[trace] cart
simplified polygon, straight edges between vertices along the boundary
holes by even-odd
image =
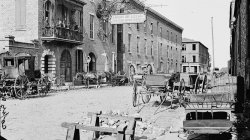
[[[208,84],[208,75],[204,73],[180,73],[180,78],[179,82],[175,82],[174,84],[174,88],[175,90],[181,88],[182,88],[183,93],[187,92],[185,93],[195,94],[207,92]]]
[[[142,79],[140,77],[138,80],[135,78],[134,77],[133,87],[132,102],[134,107],[138,106],[140,103],[139,99],[141,98],[144,105],[145,104],[150,102],[151,96],[153,96],[155,95],[160,97],[160,101],[161,101],[160,105],[158,107],[155,112],[156,113],[159,108],[167,98],[167,97],[171,97],[171,108],[172,106],[172,93],[173,91],[169,84],[170,82],[171,77],[170,76],[162,75],[144,75]]]
[[[6,96],[15,97],[21,99],[25,98],[29,95],[38,95],[43,96],[47,95],[47,94],[50,89],[51,84],[48,76],[44,75],[41,75],[40,70],[34,70],[34,62],[35,58],[34,56],[26,55],[22,54],[24,55],[12,56],[8,55],[2,56],[2,74],[0,82],[0,91]]]
[[[233,120],[232,113],[231,113],[234,107],[234,101],[232,101],[230,93],[207,93],[205,94],[193,94],[188,97],[189,100],[186,103],[185,110],[186,116],[184,121],[183,122],[183,126],[184,132],[188,133],[189,134],[220,134],[224,132],[229,132],[231,129],[233,125]]]

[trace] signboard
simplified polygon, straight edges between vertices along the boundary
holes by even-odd
[[[112,15],[110,21],[111,24],[118,24],[133,23],[143,23],[146,19],[146,15],[143,13],[138,13],[136,14],[124,14]]]

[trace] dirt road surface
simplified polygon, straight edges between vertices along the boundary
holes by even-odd
[[[87,112],[95,112],[102,111],[107,112],[112,111],[128,113],[130,115],[137,115],[142,117],[143,122],[147,122],[146,130],[142,131],[137,128],[136,133],[136,139],[155,139],[162,140],[167,138],[171,140],[175,140],[178,139],[177,134],[170,134],[169,131],[178,131],[182,126],[182,122],[184,114],[184,109],[176,106],[175,109],[169,109],[168,106],[164,106],[158,110],[155,116],[154,113],[156,107],[152,106],[159,97],[153,97],[148,105],[142,108],[132,106],[132,87],[126,86],[122,87],[107,87],[96,89],[83,89],[64,91],[50,94],[49,96],[43,97],[29,98],[24,100],[10,99],[2,103],[7,107],[6,111],[10,113],[6,118],[6,122],[7,128],[1,132],[1,135],[9,140],[65,140],[67,129],[60,126],[62,122],[80,122],[87,119],[87,115],[86,117]],[[138,114],[137,112],[140,108],[141,110]],[[80,134],[85,137],[84,133]]]

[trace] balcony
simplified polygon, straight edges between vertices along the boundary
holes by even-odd
[[[83,33],[78,30],[74,30],[67,28],[61,27],[57,26],[59,27],[46,27],[42,29],[42,40],[53,41],[61,41],[71,43],[78,44],[82,44],[83,38]]]
[[[81,0],[44,0],[43,7],[43,14],[41,26],[42,28],[42,35],[41,39],[44,41],[57,41],[70,43],[75,44],[82,44],[83,42],[83,7],[86,3]]]

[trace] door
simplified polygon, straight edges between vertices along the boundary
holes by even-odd
[[[71,82],[71,65],[72,65],[70,52],[68,50],[64,50],[61,56],[60,65],[60,76],[64,78],[65,82]]]

